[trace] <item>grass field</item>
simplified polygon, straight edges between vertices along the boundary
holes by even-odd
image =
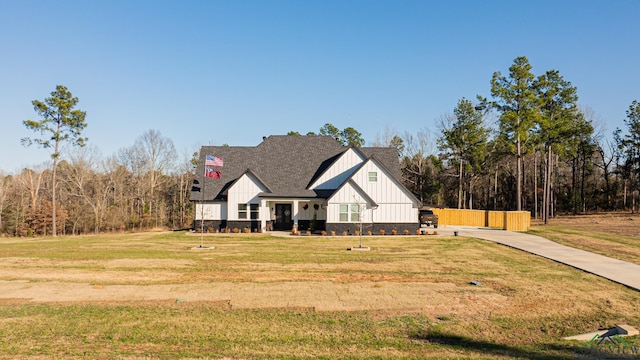
[[[193,250],[201,238],[180,233],[132,234],[0,240],[0,359],[220,359],[279,359],[338,358],[421,359],[425,358],[490,359],[518,358],[573,359],[575,343],[561,338],[625,323],[640,328],[640,293],[581,271],[486,241],[456,237],[430,236],[365,237],[365,245],[372,247],[370,252],[345,251],[347,247],[358,245],[358,237],[275,237],[260,235],[206,236],[204,242],[215,250]],[[638,337],[625,339],[632,346],[640,344]],[[588,231],[580,236],[600,241]],[[633,242],[626,246],[637,249]]]
[[[625,261],[640,264],[640,216],[633,214],[612,213],[614,214],[605,214],[581,216],[567,216],[551,219],[550,226],[534,226],[530,233],[544,237],[564,245],[573,247]]]

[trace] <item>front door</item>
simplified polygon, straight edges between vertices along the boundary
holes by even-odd
[[[291,204],[275,204],[275,212],[276,218],[274,226],[274,230],[286,231],[290,231],[292,229],[291,208]]]

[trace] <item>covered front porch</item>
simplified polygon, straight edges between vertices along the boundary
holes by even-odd
[[[298,199],[276,198],[263,198],[261,201],[261,211],[260,215],[261,227],[264,231],[291,231],[292,229],[304,231],[308,230],[313,231],[326,230],[327,208],[326,203],[324,199]]]

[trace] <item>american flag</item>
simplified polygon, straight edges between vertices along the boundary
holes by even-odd
[[[213,156],[209,155],[206,155],[205,166],[210,166],[223,167],[223,159],[220,157]]]

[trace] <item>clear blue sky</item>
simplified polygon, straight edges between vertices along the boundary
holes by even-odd
[[[144,132],[154,128],[173,140],[179,153],[192,152],[204,144],[257,145],[263,136],[297,131],[304,134],[330,122],[339,128],[355,127],[370,144],[388,125],[400,133],[429,129],[437,136],[436,119],[452,111],[460,97],[474,99],[477,94],[489,96],[492,72],[506,73],[516,56],[527,56],[536,75],[555,68],[578,89],[581,105],[590,107],[605,126],[607,134],[624,125],[625,112],[634,99],[640,99],[640,49],[638,45],[640,0],[598,1],[581,0],[525,1],[291,0],[222,1],[96,0],[69,1],[1,0],[0,13],[0,170],[9,173],[50,160],[47,150],[21,147],[20,138],[37,135],[23,126],[24,119],[38,119],[30,101],[47,97],[57,84],[65,85],[80,101],[77,107],[87,112],[85,135],[106,157],[131,144]]]

